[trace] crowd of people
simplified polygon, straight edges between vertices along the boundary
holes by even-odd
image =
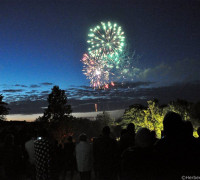
[[[66,180],[66,173],[70,174],[70,179],[74,179],[74,174],[78,172],[81,180],[90,180],[92,171],[96,180],[158,180],[181,179],[182,176],[200,176],[199,164],[200,160],[200,138],[193,138],[193,127],[190,121],[183,121],[180,115],[173,112],[168,112],[163,121],[164,128],[161,139],[157,139],[155,132],[145,128],[140,128],[136,134],[134,124],[130,123],[127,128],[122,130],[120,140],[118,141],[110,136],[110,130],[109,126],[105,126],[102,130],[102,134],[98,137],[92,139],[88,139],[86,134],[80,134],[78,142],[74,142],[73,136],[67,136],[67,141],[63,144],[59,144],[45,128],[39,129],[36,135],[34,130],[29,129],[26,133],[26,138],[22,131],[20,138],[11,133],[1,134],[0,138],[1,142],[0,149],[0,179],[10,180],[17,179],[44,180]],[[198,131],[200,136],[200,127]]]

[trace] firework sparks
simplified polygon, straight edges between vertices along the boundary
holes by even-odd
[[[83,70],[84,73],[90,81],[91,86],[95,88],[99,88],[103,86],[108,83],[109,79],[109,72],[105,70],[104,65],[105,67],[105,64],[99,63],[99,59],[93,58],[95,57],[91,57],[87,54],[84,54],[82,59],[83,65],[84,63]]]
[[[104,58],[111,57],[115,56],[115,57],[119,56],[119,55],[123,50],[125,38],[124,33],[121,28],[121,27],[116,24],[117,23],[113,24],[109,22],[107,23],[101,22],[101,25],[99,25],[92,29],[90,29],[90,33],[88,34],[89,38],[88,42],[89,46],[88,50],[90,55],[93,57],[99,57]]]
[[[135,51],[131,57],[129,51],[125,45],[125,37],[121,27],[115,23],[107,22],[108,23],[101,22],[101,24],[90,30],[88,42],[89,46],[88,50],[88,54],[84,54],[82,60],[81,60],[84,65],[83,70],[84,73],[90,81],[91,86],[94,88],[101,88],[106,89],[112,86],[115,86],[114,81],[117,80],[122,81],[129,77],[133,75],[133,70],[134,68],[132,63],[135,56]]]

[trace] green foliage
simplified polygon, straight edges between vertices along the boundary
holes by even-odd
[[[148,101],[147,100],[148,106],[146,110],[144,110],[145,114],[145,121],[146,127],[147,127],[151,130],[155,131],[157,135],[157,137],[161,137],[161,132],[163,129],[163,124],[162,122],[164,117],[163,108],[159,106],[159,103],[157,99],[152,100]]]
[[[198,136],[197,133],[197,129],[200,125],[200,113],[199,115],[200,109],[200,102],[195,103],[191,103],[184,100],[177,99],[177,101],[173,101],[169,103],[168,107],[168,111],[172,111],[178,113],[182,116],[183,120],[187,121],[191,121],[192,124],[194,129],[193,135],[196,137]]]
[[[157,136],[159,137],[161,136],[161,132],[163,128],[162,121],[164,116],[163,113],[163,108],[159,106],[158,100],[154,99],[156,100],[151,100],[147,102],[148,106],[149,107],[145,107],[141,105],[137,104],[130,106],[128,110],[125,111],[121,124],[123,127],[124,128],[130,123],[134,123],[136,128],[136,132],[139,128],[144,127],[145,127],[156,132]]]
[[[67,105],[67,98],[64,90],[59,89],[59,86],[54,86],[51,93],[50,92],[49,96],[47,100],[48,100],[48,104],[49,104],[47,109],[45,109],[44,114],[43,116],[38,119],[39,120],[47,122],[56,122],[64,120],[66,116],[70,116],[68,115],[72,112],[71,107],[70,105]]]
[[[145,120],[144,118],[145,114],[144,109],[145,111],[145,107],[141,105],[137,104],[130,106],[128,110],[126,110],[124,114],[122,119],[123,119],[121,123],[120,124],[123,128],[127,128],[125,127],[130,123],[134,122],[136,129],[137,131],[140,128],[145,126],[144,122]]]
[[[190,113],[192,122],[195,127],[199,126],[200,122],[200,101],[196,103],[191,105],[191,112]]]
[[[130,123],[134,123],[137,131],[140,127],[145,127],[152,131],[155,131],[158,138],[162,137],[161,136],[161,132],[163,129],[163,119],[167,112],[172,111],[180,114],[185,121],[187,120],[192,122],[194,129],[194,134],[196,137],[196,130],[200,124],[200,113],[199,115],[200,109],[200,102],[199,102],[195,104],[187,102],[188,101],[178,99],[177,101],[173,101],[168,104],[169,105],[164,105],[160,106],[158,100],[154,99],[155,100],[151,100],[147,101],[147,107],[142,106],[137,104],[130,106],[128,110],[126,110],[120,123],[120,125],[124,128]]]
[[[4,96],[0,95],[0,120],[6,120],[5,116],[8,114],[9,114],[9,108],[5,107],[6,105],[7,107],[7,103],[3,102],[3,97]]]
[[[191,111],[191,107],[192,103],[190,103],[184,100],[177,99],[177,101],[171,101],[168,105],[169,110],[177,113],[181,115],[184,121],[185,120],[189,120],[191,119],[190,115]]]

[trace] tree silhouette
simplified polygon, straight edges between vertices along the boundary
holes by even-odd
[[[67,105],[67,97],[65,93],[65,91],[60,89],[59,86],[55,86],[52,88],[52,92],[49,95],[47,101],[48,99],[48,104],[49,104],[47,109],[45,109],[43,117],[40,118],[40,120],[47,122],[58,122],[63,120],[67,117],[68,117],[71,112],[72,112],[71,107],[70,105]]]
[[[9,114],[9,109],[10,108],[4,107],[8,104],[2,101],[3,100],[3,96],[1,95],[0,95],[0,120],[6,120],[5,115]]]

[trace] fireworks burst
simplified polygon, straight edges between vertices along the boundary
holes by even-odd
[[[84,54],[82,59],[83,65],[84,63],[83,70],[84,73],[90,81],[91,86],[94,88],[100,88],[106,85],[109,81],[109,72],[105,70],[105,64],[100,63],[98,59],[94,57],[90,57],[88,54]]]
[[[91,86],[94,88],[101,88],[105,89],[115,85],[114,83],[115,79],[120,81],[124,79],[129,78],[132,74],[134,68],[132,62],[135,55],[130,55],[129,51],[125,45],[125,37],[121,27],[115,23],[107,22],[108,23],[101,22],[101,24],[90,30],[88,42],[89,46],[88,50],[88,54],[84,53],[82,60],[81,60],[84,65],[83,70],[84,73],[90,81]]]
[[[101,23],[100,27],[99,25],[92,29],[90,29],[90,33],[88,34],[89,38],[89,39],[87,42],[89,43],[89,47],[88,49],[90,56],[95,57],[107,58],[108,56],[109,58],[116,57],[114,58],[118,57],[123,50],[125,43],[124,45],[125,38],[124,33],[121,28],[121,27],[116,24],[117,23],[113,24],[109,22],[107,23],[101,22]]]

